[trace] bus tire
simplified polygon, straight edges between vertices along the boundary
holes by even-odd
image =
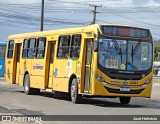
[[[76,104],[81,102],[81,98],[83,97],[79,94],[78,93],[78,82],[76,78],[75,77],[72,81],[72,83],[70,89],[71,101]]]
[[[129,104],[129,103],[131,99],[131,97],[119,97],[121,105],[122,104]]]
[[[33,94],[34,90],[34,88],[30,88],[30,79],[29,74],[26,74],[24,78],[24,90],[25,94],[29,95]]]

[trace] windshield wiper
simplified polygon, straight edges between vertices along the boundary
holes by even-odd
[[[132,64],[133,62],[133,57],[137,52],[141,44],[141,42],[138,42],[133,50],[133,44],[132,46],[132,50],[131,54],[132,58]]]
[[[120,51],[120,47],[116,40],[114,40],[114,46],[119,53]]]
[[[133,51],[133,44],[132,46],[132,54],[131,52],[132,58],[132,62],[133,64],[133,60],[134,52],[133,54],[134,49]]]
[[[120,47],[119,54],[121,57],[121,64],[122,62],[122,49]]]
[[[133,50],[133,55],[135,55],[139,48],[141,44],[141,42],[138,42]],[[132,44],[132,46],[133,46],[133,45]]]
[[[118,52],[118,53],[121,57],[121,63],[122,61],[122,50],[119,44],[118,44],[116,40],[114,40],[114,45],[116,49]]]

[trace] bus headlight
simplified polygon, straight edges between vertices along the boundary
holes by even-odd
[[[94,73],[94,74],[97,80],[103,83],[105,82],[104,78],[103,78],[100,76],[95,72]]]
[[[147,80],[143,85],[143,86],[147,86],[150,82],[150,80]]]

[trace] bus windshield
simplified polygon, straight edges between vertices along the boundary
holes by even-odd
[[[148,41],[123,40],[117,39],[111,39],[101,38],[99,39],[98,56],[98,60],[99,64],[105,68],[115,69],[120,70],[137,71],[148,70],[152,65],[152,43]]]

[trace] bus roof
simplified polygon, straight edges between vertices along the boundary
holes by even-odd
[[[113,24],[104,24],[100,25],[98,24],[92,24],[94,25],[83,26],[85,27],[72,28],[60,29],[54,30],[42,31],[38,32],[34,32],[19,34],[11,35],[7,38],[10,39],[19,38],[28,37],[32,37],[43,36],[41,35],[45,36],[49,36],[55,34],[53,35],[57,35],[64,34],[62,35],[66,34],[71,33],[75,34],[73,33],[84,32],[88,32],[89,30],[92,31],[97,31],[97,27],[99,29],[100,26],[122,26],[129,27],[140,28],[142,27],[131,26],[127,25]],[[144,29],[145,29],[145,28],[141,28]]]
[[[6,45],[8,43],[6,42],[0,42],[0,45]]]
[[[11,35],[7,38],[11,39],[24,37],[33,36],[33,37],[36,36],[40,36],[44,35],[44,37],[47,33],[47,36],[55,34],[54,35],[66,34],[69,33],[73,33],[77,32],[75,33],[81,32],[85,32],[84,29],[95,29],[96,28],[97,30],[98,24],[94,24],[96,25],[91,25],[83,27],[73,28],[60,29],[54,30],[43,31],[35,32],[26,33],[20,34]]]
[[[121,26],[134,28],[138,28],[147,30],[149,30],[143,27],[138,27],[140,26],[136,27],[138,26],[133,26],[122,24],[101,24],[101,26]]]

